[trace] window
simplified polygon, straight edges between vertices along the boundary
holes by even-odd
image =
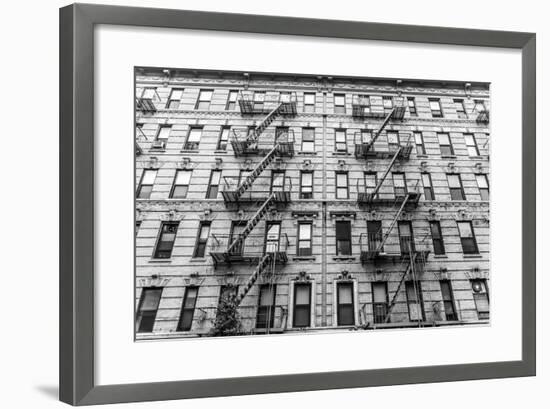
[[[225,109],[228,110],[235,110],[237,101],[238,91],[236,90],[230,90],[228,94],[228,98],[227,100]]]
[[[148,333],[153,332],[153,329],[162,293],[162,288],[150,287],[142,289],[141,296],[137,313],[136,322],[137,332],[142,333]]]
[[[314,152],[315,150],[315,132],[314,128],[303,128],[302,131],[302,145],[301,150],[305,152]]]
[[[473,295],[478,315],[478,319],[489,319],[489,298],[487,284],[486,280],[482,279],[471,280]]]
[[[220,179],[221,179],[221,171],[219,170],[212,170],[209,183],[207,190],[206,197],[208,199],[216,199],[218,195]]]
[[[200,222],[199,227],[193,257],[200,258],[204,257],[210,230],[210,222]]]
[[[238,185],[241,185],[252,172],[251,170],[242,170],[242,168],[239,172],[239,178]]]
[[[185,142],[184,149],[187,150],[198,150],[200,141],[202,134],[202,127],[191,127],[188,134],[186,144]]]
[[[394,193],[396,197],[402,197],[406,195],[407,193],[405,178],[405,174],[400,172],[393,172],[392,175],[393,181]]]
[[[459,174],[447,174],[447,177],[450,191],[451,199],[452,200],[465,200],[465,197],[464,192],[462,186],[461,179]]]
[[[176,88],[172,89],[167,103],[166,108],[173,109],[178,109],[182,98],[183,93],[184,89],[179,89]]]
[[[343,94],[334,94],[334,113],[337,114],[343,114],[346,112],[345,105],[345,95]]]
[[[261,91],[255,91],[254,94],[253,105],[253,109],[256,111],[263,111],[265,100],[265,92]]]
[[[374,323],[385,323],[388,310],[388,303],[387,282],[373,282],[372,285],[373,309],[373,315]]]
[[[146,199],[150,198],[153,187],[157,174],[157,170],[149,169],[143,170],[143,172],[138,190],[136,195],[138,199]]]
[[[431,175],[428,173],[423,173],[421,174],[424,191],[424,199],[427,200],[435,200],[435,197],[432,182]]]
[[[281,224],[276,222],[274,223],[268,223],[266,226],[266,240],[265,238],[266,253],[278,252],[279,250]]]
[[[230,131],[230,127],[225,126],[221,128],[220,134],[216,150],[221,150],[225,151],[227,149],[227,145],[229,138]]]
[[[364,175],[365,189],[365,193],[370,194],[374,193],[375,190],[377,185],[377,176],[376,172],[365,172]]]
[[[309,199],[313,198],[313,172],[309,171],[303,171],[301,172],[300,195],[300,199]]]
[[[385,113],[387,113],[393,109],[393,106],[392,97],[388,96],[384,96],[383,99],[383,106]]]
[[[345,256],[352,254],[351,237],[351,221],[336,221],[336,255]]]
[[[196,109],[207,110],[209,109],[213,93],[213,91],[211,90],[206,90],[200,89],[199,94],[195,108]]]
[[[143,89],[143,90],[141,98],[144,99],[151,100],[155,99],[156,94],[157,96],[156,88],[152,87],[150,87]]]
[[[295,283],[294,288],[294,300],[293,323],[293,327],[309,327],[311,319],[310,320],[311,308],[311,283]]]
[[[399,133],[396,131],[387,131],[387,135],[388,147],[389,151],[395,151],[399,148],[400,144],[399,139]]]
[[[275,129],[275,136],[274,145],[276,144],[280,137],[281,138],[282,136],[283,140],[283,141],[287,141],[289,136],[289,127],[287,127],[277,126]]]
[[[349,197],[348,184],[348,173],[346,172],[336,172],[336,198],[339,199],[348,199]]]
[[[153,145],[152,147],[154,148],[158,147],[159,148],[163,148],[163,150],[166,146],[166,144],[170,135],[172,127],[169,125],[165,125],[167,126],[160,126],[157,133],[155,140],[161,142],[161,146],[157,146]]]
[[[183,199],[186,198],[188,191],[191,178],[192,172],[191,170],[177,170],[172,189],[170,193],[170,197],[173,198]]]
[[[417,112],[415,98],[413,97],[407,97],[407,101],[409,110],[410,116],[416,116],[418,115]]]
[[[368,245],[368,251],[383,251],[383,247],[380,247],[382,243],[383,238],[382,231],[382,222],[379,220],[368,220],[367,223]]]
[[[467,150],[469,156],[479,156],[479,151],[475,138],[473,134],[464,134]]]
[[[486,111],[485,102],[482,100],[475,100],[475,104],[474,108],[477,113]]]
[[[172,252],[174,245],[178,228],[178,222],[163,222],[161,226],[160,233],[156,246],[154,253],[154,258],[161,259],[166,259],[171,257]]]
[[[279,101],[282,103],[290,103],[291,101],[291,93],[287,91],[285,91],[279,93]]]
[[[242,236],[242,234],[248,222],[244,220],[239,220],[231,222],[230,234],[228,243],[233,243],[237,238],[242,237],[242,238],[237,244],[232,247],[231,251],[231,255],[242,255],[244,250],[245,246],[246,237]]]
[[[464,100],[462,99],[454,99],[453,101],[457,114],[458,118],[465,119],[463,118],[467,118],[467,115],[464,104]]]
[[[464,254],[477,254],[479,253],[477,244],[473,230],[472,225],[470,221],[465,221],[461,222],[457,222],[459,233],[460,238],[463,251]]]
[[[308,222],[302,222],[298,224],[297,256],[312,256],[312,223]]]
[[[347,152],[346,130],[336,130],[335,133],[335,148],[336,152]]]
[[[447,133],[437,133],[440,147],[441,155],[444,156],[453,156],[454,154],[453,146],[452,146],[449,134]]]
[[[137,237],[139,230],[141,226],[142,222],[141,220],[136,220],[135,225],[135,236]]]
[[[183,299],[181,312],[180,317],[177,328],[177,331],[189,331],[191,330],[194,313],[198,292],[198,286],[190,286],[186,287],[184,299]]]
[[[424,314],[423,299],[421,289],[421,285],[419,281],[406,281],[405,284],[406,295],[409,315],[409,321],[420,321],[424,320]]]
[[[445,255],[445,249],[441,229],[439,221],[430,221],[430,228],[432,239],[434,251],[434,255]]]
[[[423,137],[422,133],[420,132],[414,132],[414,137],[416,149],[416,153],[419,155],[425,155],[426,153]]]
[[[456,313],[454,301],[451,284],[449,280],[441,280],[440,285],[442,296],[445,317],[447,321],[454,321],[458,320],[457,313]]]
[[[367,95],[362,94],[364,95],[359,95],[357,96],[359,105],[362,110],[362,114],[369,114],[371,111],[371,104],[370,97],[371,96]]]
[[[340,326],[355,325],[354,312],[353,289],[353,282],[338,282],[337,285],[337,325]]]
[[[398,230],[401,254],[409,254],[415,251],[415,246],[412,228],[412,225],[410,221],[398,221]]]
[[[316,97],[315,93],[304,93],[304,112],[307,113],[314,113],[315,111],[315,103]]]
[[[285,188],[285,171],[272,171],[271,190],[271,192],[284,192]]]
[[[438,98],[430,98],[429,100],[429,104],[432,115],[432,117],[443,117],[443,113],[441,108],[440,99]]]
[[[256,328],[269,328],[273,327],[274,322],[275,310],[276,284],[264,284],[260,286],[260,291],[259,295],[257,312],[256,323]]]
[[[476,174],[476,179],[480,194],[481,200],[486,201],[490,200],[489,199],[489,187],[488,182],[487,175],[483,174]]]

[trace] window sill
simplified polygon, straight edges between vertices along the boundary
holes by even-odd
[[[300,155],[317,155],[318,153],[314,151],[298,151],[297,154]]]
[[[356,258],[352,256],[336,256],[332,258],[335,261],[355,261]]]
[[[183,149],[179,152],[184,153],[197,153],[200,151],[197,149]]]
[[[147,151],[152,152],[158,152],[163,153],[161,152],[166,152],[166,149],[164,148],[151,148]]]
[[[439,255],[435,255],[434,253],[433,258],[436,259],[446,259],[449,257],[445,254]]]
[[[441,158],[446,159],[457,159],[457,156],[455,155],[441,155]]]
[[[214,153],[217,154],[228,154],[227,150],[215,150]]]
[[[333,152],[332,155],[335,156],[351,156],[351,153],[347,152]]]
[[[171,258],[163,259],[151,258],[149,261],[149,263],[170,263],[172,262]]]
[[[475,259],[479,259],[484,257],[480,254],[463,254],[463,258]]]
[[[314,256],[295,256],[297,257],[293,257],[293,261],[315,261],[316,257]]]
[[[429,158],[429,155],[425,154],[417,154],[417,156],[416,154],[417,158],[425,159]]]
[[[189,261],[189,262],[196,263],[203,263],[207,261],[208,260],[204,257],[192,257]]]

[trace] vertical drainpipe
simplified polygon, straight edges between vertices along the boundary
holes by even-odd
[[[327,242],[326,238],[327,230],[327,172],[326,153],[327,107],[327,94],[326,90],[323,90],[323,111],[322,142],[323,140],[322,149],[322,164],[323,174],[322,197],[322,256],[321,265],[322,281],[321,285],[322,291],[322,309],[321,326],[327,326],[327,265]]]

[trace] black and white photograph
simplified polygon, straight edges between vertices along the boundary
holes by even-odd
[[[135,67],[135,340],[178,338],[318,333],[332,331],[408,330],[441,327],[490,324],[490,84],[468,81],[423,80],[164,68]]]

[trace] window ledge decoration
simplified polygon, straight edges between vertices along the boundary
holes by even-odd
[[[184,277],[183,280],[186,286],[201,286],[205,280],[205,278],[199,276],[201,275],[197,272],[194,273],[190,274],[189,277]]]
[[[184,219],[184,214],[179,212],[173,207],[165,213],[162,213],[159,218],[162,221],[180,221]]]
[[[356,219],[356,213],[355,211],[347,210],[337,210],[333,211],[330,211],[329,216],[333,219],[339,220],[343,220]]]
[[[308,272],[304,271],[300,271],[296,277],[295,276],[295,281],[298,282],[307,282],[311,281],[311,276],[306,273]]]
[[[347,270],[343,270],[337,277],[337,281],[353,281],[354,278],[353,277]]]
[[[154,274],[149,277],[143,278],[138,279],[138,287],[165,287],[171,279],[167,278],[163,278],[156,274]]]

